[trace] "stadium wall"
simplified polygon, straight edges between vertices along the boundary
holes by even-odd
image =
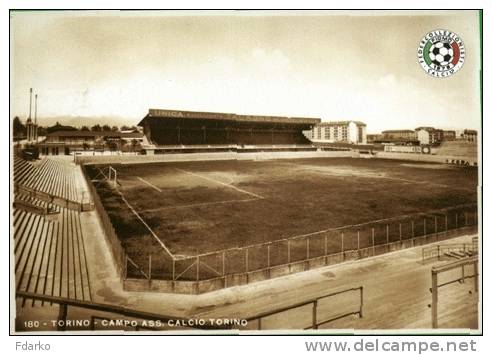
[[[221,289],[253,283],[328,266],[370,257],[374,257],[383,254],[414,247],[438,243],[448,239],[477,232],[477,226],[469,226],[455,230],[447,231],[381,245],[354,250],[292,262],[288,264],[273,266],[266,268],[240,273],[230,274],[210,279],[193,281],[187,281],[181,280],[177,281],[169,280],[124,278],[123,283],[123,287],[126,291],[155,292],[189,294],[201,294],[216,291]]]
[[[110,219],[105,209],[93,184],[82,165],[82,171],[90,192],[98,218],[102,227],[106,241],[110,247],[111,254],[120,280],[124,280],[126,274],[127,256],[123,247],[117,235]]]
[[[335,264],[376,256],[400,250],[444,241],[448,239],[477,232],[478,216],[475,204],[448,209],[349,226],[322,231],[305,236],[301,236],[237,248],[222,250],[193,256],[173,258],[172,267],[160,275],[151,271],[152,278],[140,277],[128,270],[123,281],[124,288],[129,291],[145,291],[199,294],[230,287],[243,285]]]
[[[479,159],[475,158],[469,158],[452,156],[440,155],[415,154],[405,153],[381,152],[377,152],[376,155],[377,158],[387,159],[404,160],[424,162],[439,163],[445,164],[457,160],[462,160],[468,162],[468,165],[477,165]]]
[[[188,161],[206,161],[229,160],[259,160],[282,159],[311,158],[358,157],[358,153],[349,151],[315,151],[313,152],[261,152],[247,153],[225,152],[195,153],[148,155],[120,155],[98,156],[76,156],[75,161],[79,164],[127,164],[150,163],[175,162]]]

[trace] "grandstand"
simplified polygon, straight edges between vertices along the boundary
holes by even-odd
[[[80,200],[81,188],[76,186],[76,167],[66,159],[46,159],[36,162],[28,162],[14,155],[14,171],[13,178],[15,186],[13,210],[13,227],[16,291],[33,293],[88,301],[92,300],[91,290],[85,243],[80,218],[80,210],[75,203]],[[32,305],[49,306],[43,302],[32,301]],[[19,305],[23,308],[26,304],[26,299],[22,299]]]
[[[228,113],[199,112],[150,109],[147,115],[137,124],[142,127],[148,141],[152,146],[152,151],[147,146],[146,151],[160,153],[159,149],[167,146],[182,147],[199,145],[202,149],[208,146],[209,149],[228,149],[246,146],[266,146],[283,145],[283,149],[288,145],[303,145],[310,146],[310,142],[301,131],[310,129],[322,120],[315,118],[308,118],[240,115]]]
[[[16,286],[17,291],[32,292],[91,301],[91,294],[88,269],[85,253],[85,249],[78,212],[58,206],[51,206],[57,211],[58,219],[53,221],[47,220],[43,216],[20,209],[14,209],[14,239],[15,243],[14,252],[16,262],[15,266]],[[47,205],[45,201],[34,200],[24,196],[20,198],[39,206]]]
[[[29,162],[15,155],[14,158],[14,186],[16,192],[26,194],[60,206],[78,210],[91,209],[89,195],[85,193],[83,187],[77,187],[76,181],[77,177],[77,169],[81,169],[66,158],[54,159],[45,158],[39,161],[33,162]]]

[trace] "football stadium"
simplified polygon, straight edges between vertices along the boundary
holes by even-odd
[[[142,154],[44,156],[30,161],[16,151],[13,161],[14,193],[13,224],[17,315],[16,330],[66,330],[285,329],[364,329],[441,328],[478,329],[479,286],[478,259],[479,202],[477,198],[478,166],[450,164],[456,159],[476,161],[476,149],[467,154],[468,145],[461,142],[457,154],[449,143],[432,155],[376,151],[365,145],[315,145],[303,133],[321,121],[315,118],[259,116],[151,109],[139,123],[145,135]],[[39,319],[59,319],[56,323],[29,324],[32,313]],[[148,321],[159,321],[159,327],[150,326]]]

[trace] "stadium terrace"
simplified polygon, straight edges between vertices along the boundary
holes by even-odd
[[[242,115],[231,113],[203,112],[150,109],[148,113],[137,125],[142,127],[150,146],[146,149],[148,154],[152,154],[152,148],[161,146],[178,145],[270,145],[297,144],[306,145],[312,143],[304,136],[303,131],[311,129],[322,120],[318,118],[288,117],[274,116]]]

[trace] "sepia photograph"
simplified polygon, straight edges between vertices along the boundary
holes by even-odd
[[[241,10],[131,10],[10,10],[10,334],[247,334],[482,334],[482,12],[478,10]]]

